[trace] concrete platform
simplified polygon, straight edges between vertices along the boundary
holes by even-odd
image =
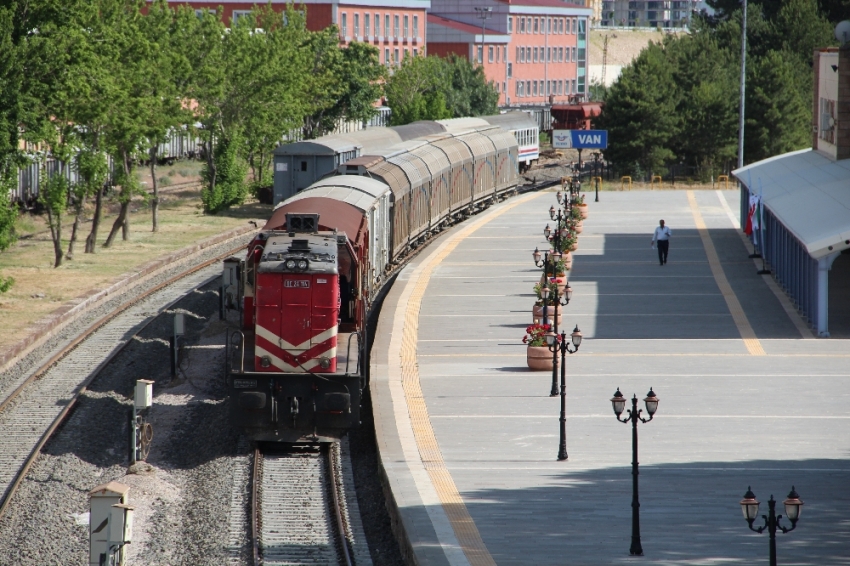
[[[551,373],[528,371],[522,337],[531,320],[532,286],[541,273],[532,263],[531,250],[545,245],[542,234],[555,193],[547,192],[520,196],[496,206],[442,236],[400,274],[384,303],[372,353],[371,384],[380,457],[411,563],[427,565],[503,564],[582,565],[632,563],[663,565],[768,564],[768,535],[750,532],[737,504],[750,485],[766,510],[770,494],[781,502],[794,484],[805,504],[796,531],[777,535],[779,564],[850,565],[850,341],[814,338],[769,278],[757,275],[732,212],[739,210],[737,191],[603,192],[600,203],[591,202],[569,279],[574,295],[563,317],[569,332],[577,323],[585,337],[579,352],[567,358],[567,461],[557,462],[560,399],[549,397]],[[642,399],[652,386],[661,400],[654,421],[639,425],[642,557],[629,557],[631,530],[631,426],[616,422],[609,400],[616,388]],[[660,267],[649,239],[661,217],[672,230],[669,263]]]

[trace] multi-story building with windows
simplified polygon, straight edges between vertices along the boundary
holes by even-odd
[[[599,21],[602,26],[653,27],[671,28],[688,27],[693,14],[708,8],[704,0],[596,0],[601,2]]]
[[[587,94],[587,32],[591,9],[584,6],[556,0],[483,0],[473,5],[459,0],[432,0],[428,21],[428,53],[439,55],[457,54],[483,65],[487,78],[492,81],[500,95],[499,106],[543,106]]]
[[[430,0],[294,0],[295,9],[305,9],[308,30],[320,30],[336,23],[340,33],[340,41],[343,46],[353,41],[370,43],[378,48],[381,62],[387,65],[397,64],[402,58],[425,53],[426,37],[426,12],[430,7]],[[199,1],[168,0],[173,4],[186,4],[198,9],[222,7],[224,21],[228,24],[242,16],[250,14],[254,4],[265,4],[264,0]],[[273,7],[284,10],[288,4],[285,0],[272,0]]]

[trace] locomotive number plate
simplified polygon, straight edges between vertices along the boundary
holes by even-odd
[[[284,288],[310,288],[310,280],[284,280]]]
[[[233,379],[233,388],[257,388],[257,380],[247,379]]]

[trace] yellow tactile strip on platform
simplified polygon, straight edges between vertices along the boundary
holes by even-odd
[[[470,515],[445,464],[433,429],[420,385],[417,355],[418,325],[421,302],[434,270],[462,241],[483,226],[519,205],[540,195],[536,193],[518,199],[510,204],[479,219],[449,237],[439,250],[416,269],[411,278],[415,283],[404,311],[404,326],[402,334],[400,353],[401,379],[411,423],[421,460],[437,493],[444,511],[467,559],[472,566],[495,566],[495,562],[486,547],[475,524]]]
[[[712,274],[726,302],[728,309],[748,351],[751,355],[762,356],[766,354],[725,274],[716,250],[700,211],[693,191],[688,191],[687,195],[696,226],[701,238]]]

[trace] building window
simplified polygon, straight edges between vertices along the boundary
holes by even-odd
[[[520,18],[519,21],[519,33],[525,33],[525,18]]]
[[[585,53],[586,49],[584,48],[578,48],[578,62],[584,62],[585,58]]]
[[[502,89],[504,93],[507,93],[507,82],[505,81],[503,81],[502,85]]]
[[[341,31],[342,35],[344,38],[348,36],[347,29],[347,14],[343,12],[342,16]]]
[[[233,26],[237,25],[237,23],[241,18],[250,17],[252,12],[249,10],[234,10],[232,13],[232,17],[231,21]]]
[[[531,96],[531,85],[532,81],[525,81],[525,92],[527,96]]]
[[[385,65],[389,67],[391,63],[390,54],[390,49],[386,47],[385,52],[384,61]]]
[[[546,22],[546,33],[551,35],[552,31],[552,19],[551,17],[547,17]]]
[[[551,56],[551,48],[547,48],[546,51],[546,60],[547,62],[551,62],[552,61]]]
[[[512,63],[508,63],[507,66],[507,77],[508,79],[512,78]]]
[[[408,48],[406,48],[405,47],[404,52],[403,56],[405,60],[406,59],[408,58],[410,53]]]
[[[583,76],[578,78],[577,94],[583,94],[585,90],[585,86],[584,82],[585,78]]]
[[[576,47],[572,47],[571,49],[572,53],[571,58],[572,62],[576,62]]]
[[[572,34],[576,34],[577,32],[577,21],[574,17],[572,20]]]
[[[409,36],[409,17],[408,15],[404,15],[403,22],[403,36],[406,40]]]
[[[508,61],[507,52],[507,46],[503,46],[503,59],[506,63]]]
[[[539,31],[539,20],[538,18],[534,18],[534,32],[536,35]]]
[[[391,15],[387,14],[384,19],[384,36],[389,39],[390,37],[391,30],[390,23],[390,16]]]
[[[577,91],[576,90],[576,81],[574,78],[572,81],[572,85],[571,90],[574,95]]]
[[[526,23],[527,31],[529,34],[532,32],[532,19],[531,17],[527,17],[526,19]]]
[[[380,15],[376,13],[374,16],[374,26],[375,36],[377,37],[381,35],[380,32]]]
[[[395,49],[394,50],[394,58],[393,60],[394,64],[398,65],[399,63],[399,49],[397,48]]]
[[[355,13],[353,18],[354,20],[354,36],[359,38],[360,32],[359,26],[360,22],[360,17],[358,13]]]
[[[418,50],[419,49],[415,48],[413,50],[413,57],[417,57],[418,55]]]
[[[500,87],[500,83],[496,82],[498,83],[495,83],[495,89],[497,93],[499,93],[501,92]]]
[[[519,97],[522,95],[520,94],[521,88],[521,83],[519,82],[518,81],[515,85],[515,96]]]
[[[398,39],[399,37],[399,17],[398,15],[394,15],[393,20],[393,35],[394,39]]]
[[[512,17],[508,17],[507,28],[509,34],[513,32],[513,19]]]
[[[494,60],[494,50],[493,46],[489,46],[488,49],[488,62],[493,64]]]
[[[533,96],[537,96],[538,94],[538,88],[537,81],[533,81]]]
[[[585,40],[586,21],[585,19],[581,19],[578,23],[579,28],[578,31],[578,39],[580,40]]]
[[[477,46],[477,55],[476,59],[479,64],[483,64],[483,46]]]
[[[370,37],[370,18],[369,14],[364,14],[364,36],[368,37],[369,35]]]
[[[537,49],[535,46],[534,51],[534,62],[537,63]],[[541,52],[540,57],[541,61],[543,59],[543,55]],[[543,51],[542,47],[539,51]]]
[[[414,14],[413,19],[413,35],[414,39],[419,37],[418,28],[418,16]]]

